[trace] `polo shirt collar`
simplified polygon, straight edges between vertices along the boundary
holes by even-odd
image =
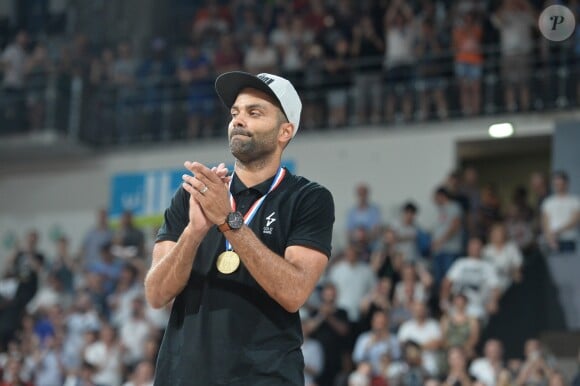
[[[238,177],[234,172],[231,187],[231,192],[234,196],[238,194],[245,190],[249,190],[250,189],[259,192],[261,196],[267,194],[270,187],[272,183],[276,176],[275,175],[268,179],[258,184],[248,188],[244,184]]]

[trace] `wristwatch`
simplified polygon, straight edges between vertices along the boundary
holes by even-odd
[[[241,228],[244,223],[244,219],[242,214],[240,212],[236,211],[235,212],[231,212],[227,215],[226,222],[218,226],[219,231],[223,233],[232,230],[237,230]]]

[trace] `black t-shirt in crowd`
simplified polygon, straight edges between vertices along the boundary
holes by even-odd
[[[301,350],[302,334],[298,313],[289,313],[262,289],[242,263],[233,274],[223,274],[216,270],[216,257],[225,250],[225,236],[214,226],[210,230],[198,248],[189,281],[183,291],[176,297],[160,349],[156,370],[155,385],[189,386],[232,385],[248,386],[304,385],[304,362]],[[268,194],[249,226],[268,248],[283,258],[285,249],[294,244],[318,250],[330,257],[332,229],[334,221],[334,205],[331,193],[325,188],[302,177],[292,175],[286,170],[285,176],[277,188]],[[177,241],[188,222],[189,193],[179,188],[165,213],[164,222],[158,233],[157,241],[169,240]],[[251,188],[247,188],[234,174],[231,188],[238,210],[244,214],[256,200],[268,192],[273,178]]]

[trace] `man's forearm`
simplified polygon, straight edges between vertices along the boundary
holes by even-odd
[[[233,248],[240,257],[245,266],[263,289],[276,301],[289,312],[296,312],[306,298],[305,291],[304,275],[297,266],[290,263],[282,256],[277,255],[263,244],[249,227],[243,226],[240,230],[226,232],[226,236],[230,242]]]
[[[195,255],[204,235],[196,234],[190,227],[185,229],[178,241],[171,247],[167,250],[154,251],[153,261],[152,265],[145,278],[145,291],[146,297],[151,306],[155,308],[163,307],[181,292],[189,279]]]

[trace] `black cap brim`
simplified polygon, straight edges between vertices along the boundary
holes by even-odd
[[[278,106],[282,106],[278,98],[266,83],[265,83],[252,74],[240,71],[233,71],[219,75],[215,82],[215,88],[218,95],[224,104],[228,109],[232,107],[240,91],[246,88],[252,88],[263,92],[269,95],[277,102]]]

